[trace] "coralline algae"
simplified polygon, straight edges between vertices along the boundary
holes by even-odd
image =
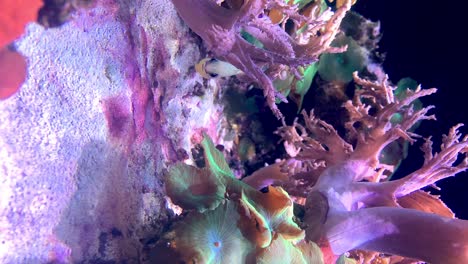
[[[218,122],[220,107],[215,104],[214,89],[206,89],[204,96],[192,95],[196,86],[204,83],[192,68],[193,62],[200,59],[200,50],[168,0],[152,1],[101,1],[95,7],[75,13],[73,19],[60,27],[46,30],[35,23],[29,25],[23,38],[16,42],[17,48],[28,60],[28,79],[17,94],[0,104],[0,250],[0,263],[26,263],[110,261],[139,263],[144,243],[162,230],[169,213],[162,191],[160,175],[167,161],[177,159],[176,151],[180,147],[188,152],[191,146],[190,137],[194,130],[209,127]]]

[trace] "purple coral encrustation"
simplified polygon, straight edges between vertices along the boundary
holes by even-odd
[[[202,38],[209,51],[213,53],[215,57],[228,62],[244,72],[247,76],[260,85],[264,92],[268,105],[278,118],[283,117],[275,103],[276,98],[286,102],[286,98],[274,88],[272,81],[279,66],[287,67],[289,71],[300,79],[300,75],[296,67],[309,64],[317,60],[320,54],[327,52],[341,52],[347,47],[329,47],[332,41],[339,30],[339,26],[344,16],[351,5],[351,1],[348,1],[333,14],[329,9],[322,13],[313,11],[309,17],[299,14],[296,5],[289,5],[280,0],[246,0],[239,6],[239,1],[229,0],[220,5],[215,0],[172,0],[179,14],[191,29]],[[267,14],[268,10],[279,10],[283,15],[283,27],[273,23]],[[284,28],[284,24],[287,19],[293,21],[296,26],[301,28],[301,34],[295,35],[289,35]],[[248,42],[241,35],[241,31],[245,31],[263,44],[262,49]]]

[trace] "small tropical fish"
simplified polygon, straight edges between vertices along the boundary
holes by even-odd
[[[204,78],[209,79],[215,77],[228,77],[236,75],[242,72],[230,63],[212,58],[205,58],[195,65],[196,71]]]

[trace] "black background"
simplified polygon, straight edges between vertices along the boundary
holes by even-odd
[[[425,137],[433,135],[435,151],[440,144],[441,135],[446,133],[451,126],[461,122],[467,125],[460,130],[468,134],[468,40],[468,12],[466,12],[468,5],[465,1],[431,1],[409,0],[404,1],[374,0],[359,0],[353,9],[372,21],[380,21],[383,35],[379,50],[386,53],[384,68],[391,80],[395,82],[404,77],[410,77],[421,83],[423,88],[438,87],[437,93],[422,100],[425,105],[436,105],[436,109],[431,112],[436,114],[437,121],[425,121],[416,132]],[[430,190],[435,194],[441,194],[443,200],[455,213],[458,218],[468,219],[468,173],[464,172],[450,178],[440,181],[437,185],[442,188],[441,192]],[[420,149],[421,141],[410,147],[409,156],[403,163],[397,175],[403,176],[419,168],[423,161]]]

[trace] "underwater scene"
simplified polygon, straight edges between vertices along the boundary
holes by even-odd
[[[468,142],[467,71],[468,54],[463,39],[468,33],[467,3],[458,2],[366,0],[0,0],[0,264],[60,264],[64,263],[129,264],[254,264],[408,264],[413,263],[468,264]]]

